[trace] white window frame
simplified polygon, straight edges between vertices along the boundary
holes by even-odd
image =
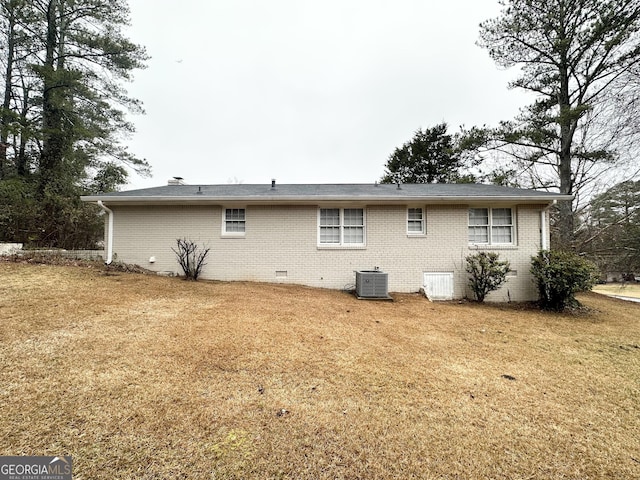
[[[222,207],[222,236],[229,237],[244,237],[246,233],[246,227],[247,215],[245,207]],[[227,231],[227,222],[236,222],[240,223],[244,225],[243,231]],[[229,211],[233,212],[234,210],[239,211],[243,211],[243,220],[233,219],[227,220],[227,212]]]
[[[516,245],[516,209],[513,207],[501,207],[473,206],[468,209],[467,217],[468,221],[468,232],[471,227],[485,227],[487,230],[487,242],[476,242],[472,241],[468,233],[468,243],[471,245],[487,245],[508,246],[512,246]],[[488,222],[486,225],[471,225],[470,220],[470,216],[471,210],[475,210],[478,209],[487,210]],[[494,224],[494,210],[509,210],[511,215],[511,224]],[[500,242],[494,240],[494,230],[500,227],[509,227],[511,231],[511,240],[508,242]]]
[[[406,230],[408,236],[422,236],[426,235],[426,211],[425,207],[421,206],[409,206],[406,210]],[[420,225],[421,229],[419,231],[410,229],[411,222],[417,222],[416,218],[410,218],[411,210],[420,210],[421,212]]]
[[[366,246],[366,208],[358,206],[349,207],[323,206],[318,208],[317,215],[317,246],[323,248],[362,248]],[[321,228],[332,226],[339,228],[339,241],[333,243],[321,242]],[[339,225],[321,225],[321,216],[322,210],[339,210]],[[345,227],[362,227],[362,237],[363,241],[360,243],[345,242]],[[353,209],[362,211],[362,225],[345,225],[344,214],[345,210],[351,210]]]

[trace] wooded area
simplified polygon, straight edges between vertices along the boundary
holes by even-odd
[[[0,239],[23,242],[30,245],[72,248],[90,246],[101,234],[101,222],[95,209],[81,204],[79,194],[112,190],[125,183],[129,168],[144,174],[149,168],[148,163],[131,154],[122,143],[135,127],[126,119],[126,112],[142,112],[141,103],[128,97],[122,83],[131,80],[131,71],[143,67],[147,58],[144,48],[129,41],[121,31],[128,23],[129,10],[125,0],[2,0],[0,20],[2,38],[0,63],[3,75],[3,100],[0,117]]]

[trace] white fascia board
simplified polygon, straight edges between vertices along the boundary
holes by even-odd
[[[548,204],[564,200],[571,200],[574,196],[557,194],[552,196],[404,196],[374,197],[354,196],[350,197],[340,196],[260,196],[232,197],[234,196],[216,197],[198,195],[165,197],[159,196],[80,196],[82,201],[95,203],[99,201],[113,205],[214,205],[224,204],[263,205],[285,204],[290,205],[312,205],[328,203],[360,203],[370,205],[382,205],[415,203],[436,204],[467,204],[490,203],[519,204]]]

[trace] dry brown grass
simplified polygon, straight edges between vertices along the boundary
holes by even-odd
[[[640,478],[640,306],[594,294],[581,297],[590,312],[571,315],[542,313],[524,306],[486,306],[464,303],[431,303],[417,295],[395,295],[396,302],[359,301],[345,293],[292,286],[240,283],[192,282],[146,275],[119,273],[106,275],[98,268],[26,265],[0,262],[0,454],[73,455],[75,479],[271,478],[344,479],[424,478],[429,479]]]

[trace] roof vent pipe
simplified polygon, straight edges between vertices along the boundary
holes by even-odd
[[[201,186],[198,186],[198,189],[197,194],[201,194],[203,193],[201,189]]]
[[[397,183],[397,189],[400,190],[401,190],[401,184],[399,183]]]
[[[275,190],[276,186],[276,181],[277,180],[273,179],[271,181],[271,189],[274,190]]]

